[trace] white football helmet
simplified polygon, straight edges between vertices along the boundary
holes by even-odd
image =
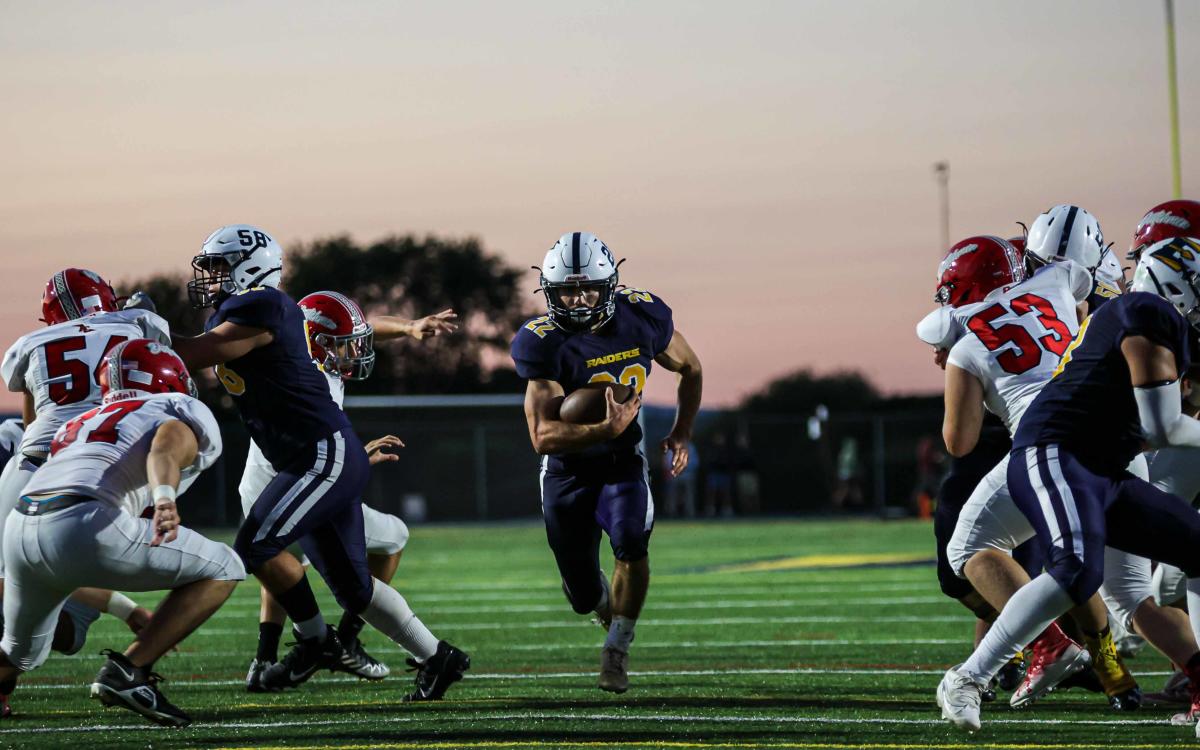
[[[1164,298],[1185,316],[1193,329],[1200,332],[1200,241],[1187,238],[1172,238],[1155,243],[1143,251],[1136,267],[1130,290],[1136,292],[1149,292]]]
[[[1099,223],[1089,212],[1077,206],[1066,204],[1060,204],[1039,215],[1030,228],[1025,241],[1025,256],[1031,272],[1043,265],[1066,259],[1075,261],[1093,275],[1105,256],[1105,247]]]
[[[203,243],[200,254],[193,257],[194,278],[188,285],[189,298],[194,308],[202,308],[214,306],[233,293],[258,286],[278,287],[281,281],[282,247],[266,232],[252,225],[236,224],[222,227],[212,233]],[[221,291],[214,293],[211,288],[218,285]]]
[[[605,244],[593,234],[584,232],[565,233],[547,253],[541,267],[540,285],[546,299],[550,315],[556,324],[567,330],[597,330],[615,314],[619,264]],[[583,307],[566,307],[561,298],[562,291],[575,291],[596,289],[600,295],[594,305]]]

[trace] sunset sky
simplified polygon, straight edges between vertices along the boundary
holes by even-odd
[[[730,406],[774,377],[797,368],[861,370],[889,393],[938,390],[941,375],[913,334],[914,323],[932,306],[933,275],[941,254],[933,161],[951,162],[952,240],[976,233],[1010,234],[1055,202],[1075,202],[1094,212],[1122,255],[1140,215],[1171,195],[1162,3],[1152,0],[1001,2],[558,2],[318,3],[295,0],[277,3],[0,3],[0,256],[5,259],[0,331],[5,346],[37,325],[41,287],[54,270],[83,265],[114,279],[155,271],[185,270],[206,234],[223,223],[254,222],[287,244],[345,231],[365,242],[394,231],[476,236],[519,266],[531,265],[565,230],[593,230],[623,258],[622,281],[661,294],[705,364],[707,404]],[[1185,196],[1200,173],[1200,6],[1181,1],[1177,12]],[[670,399],[671,380],[652,376],[650,399]]]

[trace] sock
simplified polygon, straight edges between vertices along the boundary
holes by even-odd
[[[613,619],[604,646],[608,648],[613,648],[622,652],[627,652],[634,637],[635,619],[617,615]]]
[[[368,607],[360,614],[363,619],[413,655],[417,659],[422,662],[433,656],[437,651],[439,641],[413,612],[401,594],[378,579],[374,579],[373,595]]]
[[[325,634],[325,624],[320,612],[319,607],[306,576],[291,588],[275,597],[287,613],[293,622],[294,628],[301,639],[322,638]]]
[[[347,611],[344,612],[337,628],[339,639],[344,645],[352,644],[358,637],[365,623],[361,617]]]
[[[278,647],[283,631],[283,625],[272,622],[259,622],[259,636],[256,659],[273,663],[278,661]]]
[[[1021,588],[1013,595],[979,646],[957,670],[981,685],[987,685],[1016,652],[1032,641],[1036,635],[1045,630],[1056,618],[1075,605],[1070,596],[1049,574],[1043,573]]]

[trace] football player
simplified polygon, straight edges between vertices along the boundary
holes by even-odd
[[[191,367],[215,367],[217,377],[233,399],[250,434],[277,474],[256,499],[235,540],[235,551],[291,618],[298,643],[281,661],[263,670],[261,680],[267,690],[300,685],[320,668],[343,669],[343,650],[335,630],[326,625],[301,563],[286,548],[297,541],[330,588],[341,607],[368,622],[411,653],[417,662],[416,688],[408,700],[437,700],[469,667],[469,655],[432,635],[397,591],[372,576],[367,561],[361,499],[368,477],[369,455],[330,393],[329,382],[313,362],[306,339],[304,314],[296,303],[279,289],[283,250],[269,234],[250,225],[229,225],[212,232],[193,261],[194,277],[188,287],[193,306],[213,309],[204,334],[194,338],[175,338],[175,346]]]
[[[7,585],[4,601],[5,629],[0,651],[0,681],[14,682],[18,675],[42,665],[49,651],[59,613],[72,591],[79,587],[122,588],[139,591],[171,590],[125,652],[104,651],[108,658],[91,686],[91,695],[106,705],[125,707],[165,726],[186,726],[191,719],[158,690],[154,662],[212,615],[246,573],[234,551],[181,525],[175,501],[183,474],[197,474],[219,457],[222,439],[209,409],[192,396],[195,390],[183,362],[162,343],[136,338],[116,344],[105,357],[100,374],[102,404],[64,423],[53,436],[47,461],[31,478],[7,524],[5,549]],[[154,509],[149,519],[125,505],[128,496],[149,487]]]
[[[954,454],[970,449],[977,438],[984,407],[1002,417],[1010,431],[1049,376],[1078,329],[1082,303],[1095,291],[1089,268],[1099,268],[1104,249],[1095,220],[1079,208],[1069,223],[1062,219],[1072,213],[1057,207],[1037,218],[1030,233],[1023,266],[1014,265],[1015,249],[995,237],[968,238],[954,247],[940,268],[939,299],[949,303],[952,321],[965,332],[950,351],[946,372],[946,413],[944,431],[948,451]],[[1005,484],[1007,456],[979,484],[962,510],[946,553],[954,572],[969,579],[994,607],[1001,608],[1013,592],[1041,570],[1041,566],[1026,568],[1015,562],[1010,553],[1033,537],[1033,532],[1009,498]],[[1140,703],[1140,691],[1117,655],[1103,605],[1098,595],[1074,613],[1084,633],[1094,670],[1114,708],[1132,708]],[[1033,642],[1029,671],[1010,699],[1015,708],[1037,699],[1062,678],[1086,667],[1090,658],[1054,623]]]
[[[390,340],[405,336],[420,340],[456,330],[456,315],[451,309],[415,320],[406,320],[392,316],[379,316],[369,322],[359,306],[351,299],[339,293],[323,291],[310,294],[298,301],[306,320],[306,336],[312,356],[327,379],[335,404],[342,406],[346,381],[364,380],[372,373],[375,359],[373,339]],[[375,578],[390,585],[409,535],[408,528],[400,518],[364,505],[363,511],[368,567]],[[247,676],[247,689],[252,692],[262,691],[261,674],[268,666],[278,661],[277,651],[286,614],[266,589],[262,588],[258,647]],[[344,650],[342,662],[345,669],[365,679],[378,680],[390,674],[389,668],[366,652],[358,636],[364,623],[359,615],[346,611],[336,629]],[[253,440],[239,487],[244,514],[248,517],[254,503],[276,473]],[[389,435],[369,442],[365,446],[371,464],[399,459],[388,449],[404,446],[397,437]]]
[[[1200,312],[1200,246],[1186,240],[1167,240],[1144,250],[1129,293],[1107,304],[1089,318],[1062,358],[1054,376],[1029,406],[1017,429],[1007,477],[1010,494],[1048,552],[1047,570],[1013,595],[981,645],[965,663],[948,671],[937,691],[945,716],[960,728],[979,729],[979,691],[1012,652],[1072,606],[1087,600],[1100,586],[1105,566],[1104,545],[1177,565],[1190,577],[1200,574],[1200,517],[1187,504],[1124,469],[1144,446],[1200,446],[1200,423],[1181,413],[1180,376],[1188,369]],[[1200,579],[1187,583],[1193,635],[1200,629]],[[1194,684],[1200,665],[1199,652],[1183,664]]]
[[[1193,237],[1200,233],[1200,202],[1183,199],[1165,201],[1151,208],[1138,223],[1126,258],[1136,262],[1147,247],[1167,239],[1179,237]]]
[[[670,308],[650,292],[618,286],[618,264],[608,247],[592,233],[565,233],[547,253],[540,269],[540,284],[549,313],[530,320],[519,329],[511,345],[517,373],[528,380],[524,409],[533,448],[541,457],[542,510],[549,540],[570,605],[579,615],[594,612],[608,634],[602,650],[599,688],[620,694],[628,688],[628,651],[649,584],[648,544],[654,517],[641,427],[636,420],[643,388],[653,363],[680,374],[675,424],[660,448],[672,453],[671,475],[676,477],[688,463],[688,444],[701,399],[702,379],[700,360],[674,325]],[[596,424],[572,424],[558,419],[558,407],[564,397],[588,383],[618,382],[632,388],[636,395],[620,404],[606,388],[606,418]],[[598,557],[601,531],[607,532],[615,559],[611,585],[601,570]]]

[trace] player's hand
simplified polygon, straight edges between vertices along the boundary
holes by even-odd
[[[152,614],[149,610],[143,607],[136,607],[125,621],[129,628],[134,634],[138,633],[149,624]]]
[[[458,330],[457,313],[452,309],[447,309],[437,313],[421,318],[412,321],[410,337],[421,341],[425,336],[434,337],[443,333],[450,333]]]
[[[391,435],[387,435],[368,442],[364,447],[368,455],[369,465],[373,465],[379,463],[387,461],[398,461],[399,457],[394,453],[388,452],[388,448],[402,448],[406,446],[398,437]]]
[[[122,309],[126,310],[135,309],[145,310],[153,313],[157,312],[156,306],[148,294],[142,291],[138,291],[128,297]]]
[[[174,502],[161,502],[155,505],[155,511],[151,523],[154,530],[154,535],[150,543],[152,547],[171,542],[177,538],[180,519]]]
[[[940,369],[945,370],[948,358],[949,349],[945,348],[934,348],[934,364],[938,366]]]
[[[640,408],[640,395],[635,393],[624,404],[616,401],[611,388],[605,388],[606,416],[604,423],[611,439],[622,434],[636,417]]]
[[[672,478],[678,477],[688,465],[690,454],[689,450],[690,436],[673,432],[661,442],[661,449],[663,453],[670,452],[672,458],[669,473]]]

